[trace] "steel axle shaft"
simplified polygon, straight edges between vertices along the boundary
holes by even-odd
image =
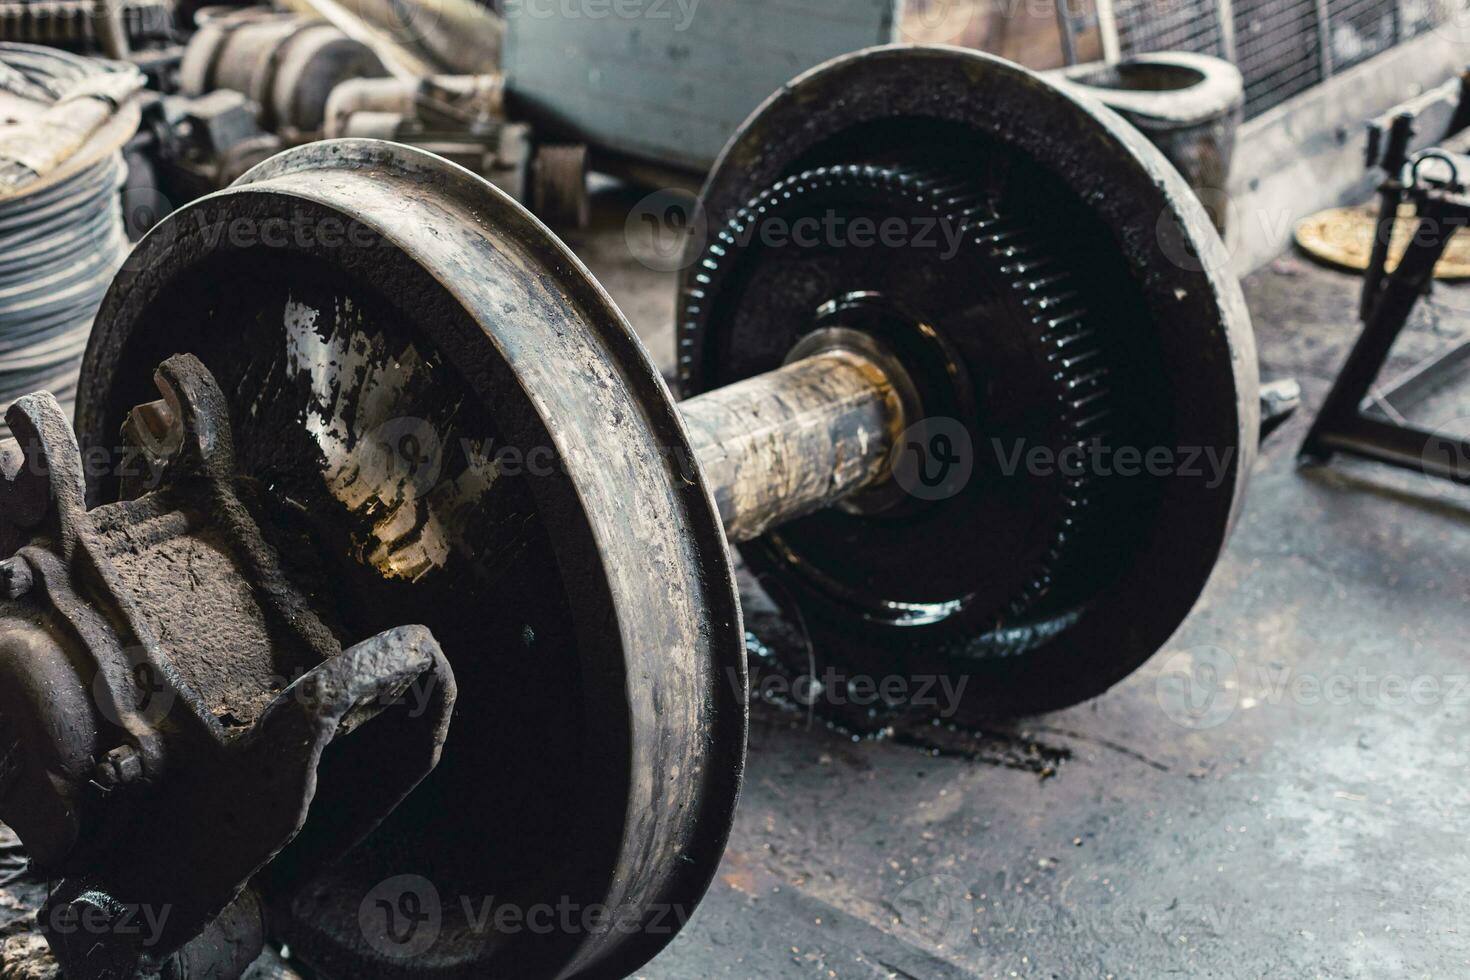
[[[785,522],[838,503],[882,482],[891,472],[895,447],[906,425],[910,423],[894,372],[862,352],[836,347],[796,360],[778,369],[694,398],[680,405],[696,455],[711,486],[727,535],[732,542],[748,541]]]

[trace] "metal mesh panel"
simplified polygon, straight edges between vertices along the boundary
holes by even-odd
[[[1315,0],[1235,0],[1236,64],[1244,77],[1246,90],[1246,116],[1255,116],[1322,81],[1324,74],[1321,55],[1318,10]]]
[[[1171,50],[1220,56],[1224,54],[1219,12],[1216,0],[1120,0],[1115,7],[1120,50],[1126,54]]]
[[[1399,37],[1399,13],[1397,0],[1327,0],[1329,19],[1329,45],[1331,66],[1334,73],[1350,67],[1390,48]]]
[[[1339,72],[1365,61],[1399,43],[1445,22],[1454,10],[1465,7],[1470,0],[1233,0],[1234,58],[1246,82],[1246,117],[1255,117]],[[1115,0],[1120,52],[1125,55],[1167,50],[1180,50],[1222,56],[1229,53],[1221,25],[1220,0]]]

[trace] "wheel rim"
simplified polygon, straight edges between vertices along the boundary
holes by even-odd
[[[105,300],[84,366],[77,425],[86,445],[107,445],[160,357],[183,349],[200,356],[230,394],[238,450],[268,498],[297,496],[296,516],[274,515],[326,555],[321,593],[348,634],[390,617],[429,625],[455,664],[462,700],[440,768],[349,863],[295,894],[284,935],[308,962],[362,976],[617,974],[646,960],[671,939],[671,931],[495,935],[467,920],[485,902],[692,910],[713,874],[727,837],[744,757],[744,659],[738,602],[723,536],[666,389],[611,302],[569,252],[521,208],[480,179],[429,154],[390,144],[344,140],[303,147],[256,167],[235,186],[181,211],[147,237]],[[430,879],[443,907],[438,941],[407,960],[388,955],[363,934],[358,909],[376,883],[406,873]],[[351,453],[370,431],[394,444],[400,435],[437,440],[441,455],[413,452],[383,485],[374,463]],[[521,448],[522,473],[487,476],[485,450],[495,444]],[[99,501],[116,491],[105,479],[91,487]],[[538,471],[530,451],[549,449]]]

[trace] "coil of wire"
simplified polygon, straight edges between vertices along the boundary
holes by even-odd
[[[0,410],[20,396],[36,390],[48,390],[70,410],[81,360],[93,319],[107,287],[128,251],[119,193],[127,172],[120,152],[115,147],[81,169],[59,165],[49,181],[44,174],[27,174],[23,164],[0,158]],[[107,63],[47,48],[16,44],[0,44],[0,107],[6,94],[36,104],[55,106],[94,75],[115,70]]]

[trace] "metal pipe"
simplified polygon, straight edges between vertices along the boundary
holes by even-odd
[[[1109,65],[1117,63],[1121,58],[1121,48],[1120,35],[1115,14],[1113,0],[1096,0],[1096,12],[1104,62]]]
[[[412,81],[438,73],[438,66],[432,65],[419,54],[397,40],[386,30],[361,18],[335,0],[287,0],[287,6],[298,12],[316,16],[331,24],[348,37],[365,45],[376,54],[390,74],[397,78]]]
[[[1234,6],[1233,0],[1218,0],[1216,8],[1219,25],[1220,45],[1220,56],[1233,64],[1237,63],[1237,51]]]
[[[895,447],[906,424],[903,402],[895,382],[878,362],[855,351],[834,348],[793,362],[779,369],[691,399],[681,406],[696,456],[713,491],[729,539],[734,542],[748,541],[787,521],[823,509],[883,481],[890,474]]]
[[[1056,9],[1061,47],[1064,64],[1068,66],[1077,64],[1078,60],[1076,52],[1075,33],[1073,21],[1067,0],[1056,0]]]
[[[124,20],[123,0],[94,0],[94,15],[96,19],[96,32],[101,48],[108,58],[119,61],[126,61],[131,54],[127,30]]]
[[[1381,162],[1377,160],[1387,176],[1379,188],[1380,206],[1375,222],[1375,234],[1360,300],[1360,319],[1366,323],[1370,318],[1381,291],[1393,230],[1397,220],[1398,210],[1405,194],[1403,175],[1410,143],[1414,134],[1414,115],[1400,112],[1394,119],[1390,127]]]

